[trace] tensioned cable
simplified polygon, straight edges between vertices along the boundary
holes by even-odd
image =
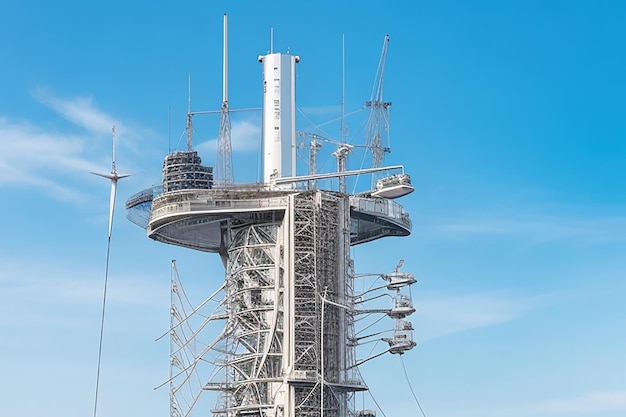
[[[364,363],[381,356],[389,352],[389,349],[386,350],[377,354],[352,365],[346,368],[346,370],[361,366]]]
[[[194,308],[190,314],[186,314],[184,318],[176,325],[171,328],[166,332],[159,336],[155,341],[158,341],[164,337],[170,334],[170,332],[180,326],[184,323],[188,321],[188,319],[210,301],[212,301],[215,295],[216,295],[226,286],[224,282],[217,290],[203,301],[198,307]],[[188,303],[189,301],[185,293],[184,295]],[[219,303],[218,307],[222,305],[223,301]],[[204,318],[209,318],[208,316]],[[183,291],[184,294],[184,288]]]
[[[400,360],[404,373],[407,383],[415,401],[423,416],[423,417],[427,417],[423,410],[421,405],[413,389],[407,373],[405,365],[403,361],[402,355],[398,355],[400,356]]]
[[[102,352],[103,336],[105,317],[106,301],[107,291],[108,275],[110,254],[110,250],[111,236],[108,236],[106,259],[105,274],[103,296],[102,305],[101,320],[99,341],[97,366],[96,383],[95,389],[94,410],[93,415],[96,417],[97,413],[97,408],[101,363]]]
[[[362,329],[359,330],[355,335],[361,334],[364,331],[375,325],[381,321],[386,317],[388,317],[385,315],[381,315],[381,317],[376,320],[372,323],[368,325]]]
[[[370,396],[376,405],[383,416],[383,417],[387,417],[386,415],[379,404],[374,397],[371,391],[372,390],[368,390],[368,392],[370,395]]]

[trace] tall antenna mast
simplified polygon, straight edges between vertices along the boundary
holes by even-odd
[[[346,135],[345,119],[345,34],[342,34],[342,88],[341,109],[340,132],[340,142],[345,143],[344,139]]]
[[[187,133],[187,151],[192,151],[193,144],[192,143],[192,123],[191,102],[191,76],[192,75],[188,74],[188,102],[187,123],[186,127]]]
[[[224,105],[228,106],[228,44],[228,15],[224,13],[223,24],[223,107]]]
[[[223,99],[220,116],[220,123],[218,137],[218,147],[215,180],[216,186],[227,186],[233,184],[232,152],[231,139],[231,126],[229,114],[228,93],[228,15],[224,13],[223,28]]]

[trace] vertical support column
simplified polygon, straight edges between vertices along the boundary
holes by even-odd
[[[226,342],[232,339],[232,348],[225,353],[226,374],[231,378],[226,390],[221,392],[224,408],[216,411],[215,415],[225,417],[244,415],[251,417],[267,416],[268,410],[281,410],[285,396],[281,388],[283,380],[283,368],[284,312],[282,290],[284,271],[284,264],[282,256],[283,228],[282,220],[275,219],[273,214],[269,213],[265,216],[239,220],[241,225],[231,223],[230,228],[232,239],[228,247],[226,296],[229,307],[229,330]]]
[[[294,417],[294,387],[290,385],[288,381],[294,368],[294,277],[294,218],[295,196],[290,194],[288,205],[285,211],[285,216],[283,221],[282,234],[283,261],[284,265],[283,271],[284,301],[283,300],[284,312],[283,357],[283,389],[285,393],[284,404],[284,417]]]

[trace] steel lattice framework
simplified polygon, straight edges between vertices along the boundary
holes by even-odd
[[[264,67],[263,147],[264,183],[233,184],[227,87],[225,79],[215,182],[211,168],[202,166],[200,158],[191,148],[191,111],[187,112],[188,150],[165,157],[162,184],[131,196],[126,203],[130,219],[145,228],[153,240],[220,255],[226,270],[212,294],[197,306],[186,295],[176,272],[173,277],[170,340],[170,376],[166,384],[170,390],[170,416],[189,417],[205,391],[217,391],[217,402],[211,413],[217,417],[370,417],[371,410],[355,411],[354,393],[368,390],[358,370],[361,363],[388,352],[401,354],[414,347],[411,322],[404,319],[414,311],[409,295],[400,292],[416,281],[411,274],[400,272],[401,263],[392,274],[378,276],[387,283],[357,294],[350,247],[388,236],[407,236],[411,230],[409,215],[394,199],[414,190],[408,184],[382,183],[383,188],[351,195],[346,190],[346,177],[400,169],[404,177],[404,166],[379,167],[384,152],[379,135],[381,123],[388,128],[387,103],[381,101],[387,41],[386,37],[379,69],[379,87],[375,88],[369,103],[374,119],[369,125],[367,147],[372,151],[374,168],[348,171],[346,159],[353,147],[345,145],[337,150],[337,172],[296,176],[295,148],[295,67],[299,57],[273,53],[258,58]],[[376,337],[390,348],[357,362],[356,350],[360,341],[380,334],[360,335],[355,329],[356,315],[384,314],[395,321],[391,337]],[[374,291],[395,291],[392,307],[364,308],[365,302],[381,298],[367,295]],[[318,189],[317,180],[338,178],[338,190]],[[316,142],[311,144],[311,167],[315,167]],[[218,334],[207,343],[201,335]],[[208,314],[203,310],[210,306],[214,310]]]
[[[218,137],[218,147],[215,174],[215,182],[217,186],[225,186],[232,185],[234,181],[233,177],[232,156],[231,133],[231,127],[230,116],[228,106],[228,102],[225,101],[222,106],[222,109],[220,113],[220,121]]]
[[[171,362],[173,370],[170,376],[171,416],[189,416],[203,391],[214,390],[219,392],[217,404],[212,413],[219,417],[345,417],[354,415],[353,394],[368,389],[360,376],[355,353],[359,338],[355,337],[355,314],[384,313],[396,321],[393,337],[380,339],[390,344],[389,352],[400,354],[413,347],[411,323],[403,319],[413,311],[410,299],[399,290],[415,282],[411,275],[396,271],[382,278],[390,282],[378,288],[397,292],[393,308],[361,310],[365,294],[355,294],[353,264],[349,254],[350,246],[393,234],[403,235],[411,227],[407,215],[398,204],[390,200],[376,199],[317,189],[272,191],[263,188],[239,186],[226,189],[190,189],[165,192],[153,199],[150,219],[145,226],[153,239],[198,250],[220,253],[226,268],[223,284],[198,307],[192,307],[177,281],[172,283]],[[202,345],[199,335],[214,324],[222,328],[213,341]],[[128,204],[143,212],[149,192],[141,192],[129,199]],[[214,312],[208,315],[199,314],[200,307],[213,300]],[[199,377],[200,368],[207,365],[216,369],[210,376]],[[189,322],[199,316],[200,322],[194,325]]]
[[[325,416],[336,417],[347,415],[349,393],[366,388],[357,373],[347,371],[354,362],[354,347],[346,346],[344,334],[352,322],[344,308],[337,307],[353,297],[346,292],[351,288],[350,261],[345,255],[349,247],[349,200],[345,195],[312,191],[289,196],[285,210],[232,216],[227,231],[228,247],[226,251],[225,304],[228,318],[221,344],[224,349],[218,362],[223,369],[223,380],[204,387],[219,390],[218,406],[213,410],[214,416],[319,416],[323,406]]]

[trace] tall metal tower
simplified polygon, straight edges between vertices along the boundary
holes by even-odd
[[[354,395],[368,389],[360,374],[356,356],[359,339],[355,333],[355,316],[366,312],[361,308],[365,297],[355,291],[354,263],[350,257],[350,247],[388,236],[407,236],[411,230],[411,220],[402,206],[379,190],[377,198],[368,193],[348,194],[345,190],[319,189],[316,180],[328,178],[344,179],[349,176],[403,170],[402,166],[380,167],[349,172],[343,164],[336,172],[296,176],[295,139],[295,68],[299,58],[288,54],[272,53],[258,57],[263,66],[263,183],[239,184],[213,188],[209,172],[195,158],[182,165],[170,163],[171,155],[165,158],[162,187],[141,192],[128,199],[129,218],[146,228],[148,236],[154,240],[219,255],[225,266],[225,274],[214,281],[216,290],[207,300],[222,293],[214,313],[205,316],[197,329],[188,329],[187,324],[198,309],[176,306],[182,300],[179,280],[172,280],[172,365],[176,370],[170,378],[171,415],[188,416],[202,393],[208,390],[218,391],[218,401],[211,415],[218,417],[356,417]],[[396,292],[395,305],[387,309],[368,310],[385,314],[397,321],[391,337],[382,339],[390,345],[386,352],[401,354],[414,347],[411,324],[405,318],[411,311],[410,299],[400,293],[400,289],[415,282],[411,274],[401,273],[398,267],[380,288]],[[204,363],[213,363],[216,371],[199,385],[191,399],[183,403],[179,396],[183,388],[193,383],[192,373]],[[199,350],[190,348],[201,330],[211,323],[223,322],[223,329]]]

